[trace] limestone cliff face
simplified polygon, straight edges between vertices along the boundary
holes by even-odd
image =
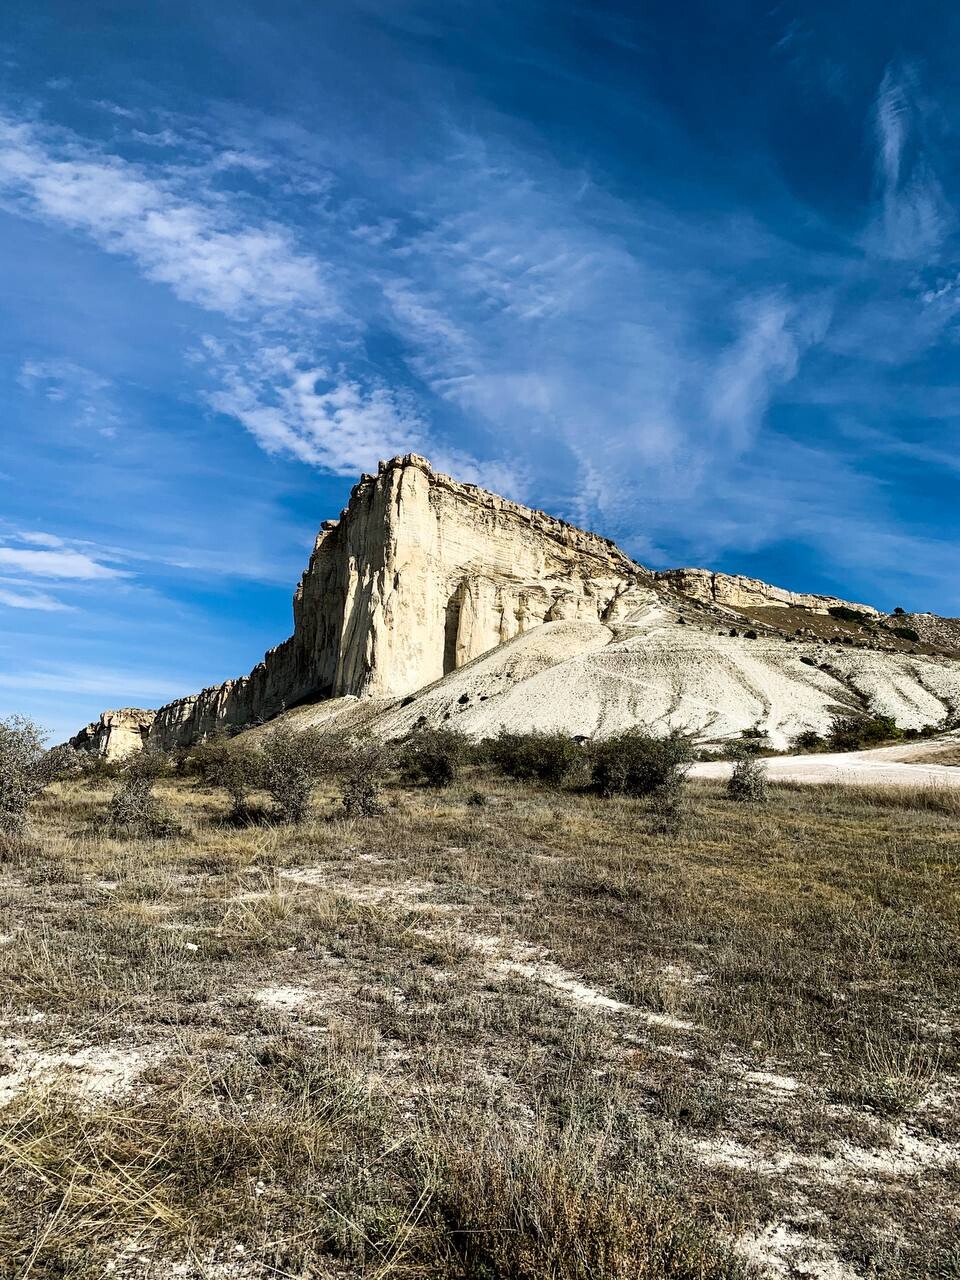
[[[547,620],[613,620],[624,607],[630,592],[653,577],[608,540],[436,472],[423,457],[408,455],[381,464],[377,475],[361,478],[339,520],[324,522],[294,598],[294,633],[249,674],[165,705],[156,712],[148,736],[165,748],[189,744],[219,728],[234,728],[265,720],[302,701],[341,696],[401,696],[419,689],[483,653]]]
[[[701,601],[737,608],[766,607],[800,607],[819,613],[827,613],[830,608],[841,606],[857,610],[871,616],[879,616],[879,612],[872,606],[823,595],[792,592],[752,578],[713,572],[700,568],[682,568],[658,572],[655,579],[679,593]]]
[[[607,540],[437,473],[420,456],[408,455],[380,465],[379,475],[361,480],[340,520],[324,525],[295,598],[295,634],[321,693],[383,696],[410,693],[503,642],[549,619],[601,619],[627,584],[651,576]]]
[[[70,745],[79,750],[90,751],[111,761],[122,759],[140,750],[148,739],[157,713],[151,710],[135,708],[123,708],[103,712],[98,720],[86,726],[70,740]]]

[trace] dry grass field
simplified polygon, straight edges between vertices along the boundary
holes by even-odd
[[[13,1278],[471,1277],[477,1280],[771,1276],[960,1277],[960,877],[959,797],[777,787],[766,805],[736,805],[714,784],[690,785],[686,823],[678,835],[653,834],[639,801],[545,791],[473,771],[444,791],[393,788],[384,816],[347,821],[331,790],[303,826],[230,826],[225,796],[189,781],[160,784],[184,830],[176,837],[137,841],[106,835],[111,783],[60,783],[35,808],[31,837],[3,848],[0,952],[0,1270]]]

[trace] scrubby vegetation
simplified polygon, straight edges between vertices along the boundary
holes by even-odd
[[[145,750],[127,760],[118,771],[110,805],[110,829],[113,834],[156,838],[177,834],[178,826],[174,813],[155,795],[154,786],[158,779],[170,772],[168,759],[164,753],[153,750]]]
[[[0,835],[19,836],[26,831],[28,807],[51,783],[77,769],[78,765],[74,754],[67,748],[45,749],[45,733],[36,723],[21,715],[0,720]]]
[[[960,794],[768,786],[765,804],[743,804],[722,785],[686,781],[682,833],[653,819],[651,779],[684,777],[685,746],[668,740],[572,744],[577,764],[555,785],[502,772],[491,753],[468,751],[444,786],[408,781],[408,760],[369,742],[270,742],[270,729],[218,746],[184,776],[164,764],[150,778],[152,794],[177,820],[174,839],[109,829],[116,778],[74,775],[34,796],[31,840],[7,848],[0,970],[5,1066],[0,1085],[0,1274],[37,1278],[152,1277],[430,1277],[434,1280],[734,1280],[752,1268],[906,1280],[950,1276],[960,1218],[958,1057]],[[313,750],[308,806],[295,824],[259,786],[243,802],[265,808],[259,826],[235,824],[230,770],[213,761],[223,745],[294,762]],[[345,812],[345,785],[365,776],[377,783],[377,805],[358,821]],[[620,783],[594,790],[593,768],[601,762]]]
[[[656,736],[639,729],[633,729],[621,734],[597,740],[590,747],[591,787],[602,796],[623,795],[637,797],[676,791],[693,757],[693,745],[690,736],[675,729],[664,736]]]
[[[833,606],[828,608],[828,614],[835,619],[848,622],[861,624],[871,622],[873,617],[864,611],[856,610],[846,606]]]
[[[727,787],[727,793],[731,799],[749,803],[762,803],[767,800],[768,786],[766,767],[761,759],[752,754],[746,754],[735,761]]]
[[[471,754],[470,745],[463,735],[450,730],[433,730],[425,729],[414,732],[404,742],[400,751],[399,760],[404,780],[409,784],[442,788],[448,786],[456,779],[463,764]]]
[[[505,775],[520,780],[532,780],[547,786],[558,787],[570,778],[584,759],[581,745],[565,733],[513,733],[503,730],[498,737],[483,744],[482,753]]]

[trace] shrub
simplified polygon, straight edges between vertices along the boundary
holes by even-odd
[[[808,752],[816,752],[825,750],[828,744],[824,738],[813,729],[808,728],[801,731],[796,735],[791,744],[791,751]]]
[[[852,751],[879,744],[903,736],[894,718],[888,715],[864,713],[865,714],[837,714],[833,718],[828,737],[830,748],[837,751]]]
[[[651,830],[659,834],[676,835],[682,828],[686,812],[684,790],[685,771],[676,769],[665,777],[663,781],[646,795],[647,813]]]
[[[277,808],[277,815],[282,822],[293,824],[302,822],[309,812],[313,787],[324,773],[337,771],[340,749],[334,740],[314,730],[296,731],[282,723],[264,736],[256,752],[256,773],[260,784],[272,796]]]
[[[836,619],[850,622],[861,623],[867,621],[870,615],[862,611],[852,609],[846,606],[833,606],[828,609],[828,614]]]
[[[743,730],[738,741],[735,745],[735,755],[749,754],[756,755],[764,751],[772,751],[772,745],[768,732],[757,724]]]
[[[594,742],[590,747],[591,787],[600,794],[608,797],[614,795],[648,796],[657,791],[665,792],[682,780],[693,757],[691,739],[685,734],[675,729],[665,736],[658,737],[635,728],[621,734]]]
[[[153,792],[154,782],[167,770],[167,760],[161,752],[148,748],[131,757],[121,765],[118,781],[111,800],[110,811],[110,827],[113,834],[149,837],[159,837],[175,834],[179,828],[174,817]]]
[[[761,803],[767,800],[767,772],[764,762],[754,756],[743,756],[734,765],[727,787],[727,793],[730,798],[739,802],[750,803]]]
[[[262,756],[244,740],[232,741],[224,734],[218,733],[199,746],[193,756],[192,766],[204,782],[227,792],[231,801],[233,818],[241,817],[249,811],[249,793],[262,785],[264,770]]]
[[[374,741],[349,744],[344,758],[341,797],[345,815],[352,818],[365,818],[379,815],[385,810],[381,798],[381,789],[387,775],[397,762],[395,749],[386,744]]]
[[[900,638],[910,642],[919,643],[921,638],[919,634],[914,628],[902,626],[898,626],[891,628],[893,634]]]
[[[502,773],[514,778],[534,780],[548,786],[560,787],[583,758],[582,748],[573,738],[563,732],[517,734],[502,730],[498,737],[486,743],[486,755]]]
[[[744,631],[744,637],[751,640],[755,640],[758,639],[758,632],[754,629],[748,629]]]
[[[28,806],[49,784],[76,768],[76,753],[66,747],[58,747],[48,751],[44,746],[44,733],[35,722],[17,715],[0,720],[0,834],[21,835],[26,828]]]
[[[435,787],[445,787],[455,779],[467,753],[467,744],[463,735],[451,730],[440,729],[436,730],[422,730],[409,736],[402,746],[400,754],[400,765],[405,782]]]

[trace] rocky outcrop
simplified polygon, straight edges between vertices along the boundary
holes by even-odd
[[[883,619],[884,624],[890,629],[903,628],[914,632],[921,642],[956,652],[960,651],[960,618],[943,617],[932,613],[910,613],[902,612],[888,615]]]
[[[497,671],[496,686],[476,691],[475,732],[495,713],[511,723],[582,725],[588,734],[631,722],[672,723],[681,712],[690,726],[764,719],[782,737],[798,717],[784,705],[792,699],[820,724],[838,690],[849,692],[851,679],[810,677],[811,665],[797,656],[797,628],[782,636],[770,616],[758,624],[771,641],[767,658],[759,664],[753,628],[738,640],[727,610],[794,606],[821,613],[841,604],[873,617],[877,610],[826,596],[791,592],[754,579],[687,568],[652,574],[602,537],[438,473],[423,458],[412,454],[381,463],[377,474],[362,476],[339,519],[324,522],[293,600],[294,632],[249,673],[151,711],[109,711],[72,741],[115,759],[150,741],[164,748],[191,744],[217,730],[245,728],[307,703],[315,715],[341,714],[345,699],[370,699],[356,710],[362,719],[375,700],[395,706],[436,687],[449,689],[455,673],[470,666],[453,708],[438,693],[435,711],[441,720],[465,717],[480,660]],[[865,657],[856,661],[881,690],[884,678],[910,688],[916,715],[954,704],[953,668],[897,669]],[[521,666],[546,662],[555,675],[527,678]],[[779,667],[798,675],[781,685],[769,673]],[[808,708],[811,678],[824,684]],[[813,664],[823,672],[830,663],[818,654]],[[875,637],[863,636],[861,646],[876,646]]]
[[[439,473],[423,457],[411,454],[381,463],[377,475],[362,476],[339,519],[324,522],[294,597],[294,633],[249,674],[168,704],[156,712],[149,738],[166,748],[189,744],[219,728],[234,729],[265,720],[298,703],[340,696],[400,696],[411,693],[496,646],[546,621],[615,619],[633,589],[653,578],[608,540]]]
[[[680,568],[659,572],[655,575],[657,581],[684,595],[701,601],[739,609],[774,607],[804,608],[816,613],[827,614],[831,608],[845,607],[872,617],[879,617],[879,611],[872,606],[824,595],[794,592],[748,577],[713,572],[703,568]]]
[[[148,739],[157,714],[154,710],[134,708],[122,708],[103,712],[98,720],[89,724],[70,740],[69,745],[78,750],[91,752],[111,761],[122,759],[140,750]]]

